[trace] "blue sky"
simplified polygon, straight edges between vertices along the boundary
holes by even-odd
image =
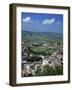
[[[63,15],[59,14],[50,14],[36,13],[26,13],[22,12],[21,15],[22,29],[24,31],[38,32],[50,32],[63,33]]]

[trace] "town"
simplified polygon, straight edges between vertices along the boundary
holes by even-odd
[[[47,76],[51,75],[49,76],[56,75],[63,75],[63,44],[62,40],[58,41],[50,42],[42,40],[35,41],[30,39],[29,37],[30,40],[22,40],[22,45],[21,43],[22,50],[22,54],[21,52],[22,56],[22,60],[21,64],[22,62],[21,67],[22,65],[21,69],[22,67],[21,76],[24,77],[39,76]]]

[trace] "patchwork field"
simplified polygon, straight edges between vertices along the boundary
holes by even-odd
[[[22,31],[22,46],[21,44],[22,48],[22,71],[21,73],[22,77],[37,76],[41,76],[56,75],[62,75],[63,73],[63,35],[61,34],[50,32],[36,32]]]

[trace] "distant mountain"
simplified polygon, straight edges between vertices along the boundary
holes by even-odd
[[[23,39],[32,40],[47,40],[45,41],[50,40],[62,40],[63,38],[63,34],[56,33],[52,32],[32,32],[26,31],[22,31],[22,39],[25,40]]]

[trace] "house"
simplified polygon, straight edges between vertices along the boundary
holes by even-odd
[[[48,48],[48,44],[43,44],[42,47],[47,48]]]

